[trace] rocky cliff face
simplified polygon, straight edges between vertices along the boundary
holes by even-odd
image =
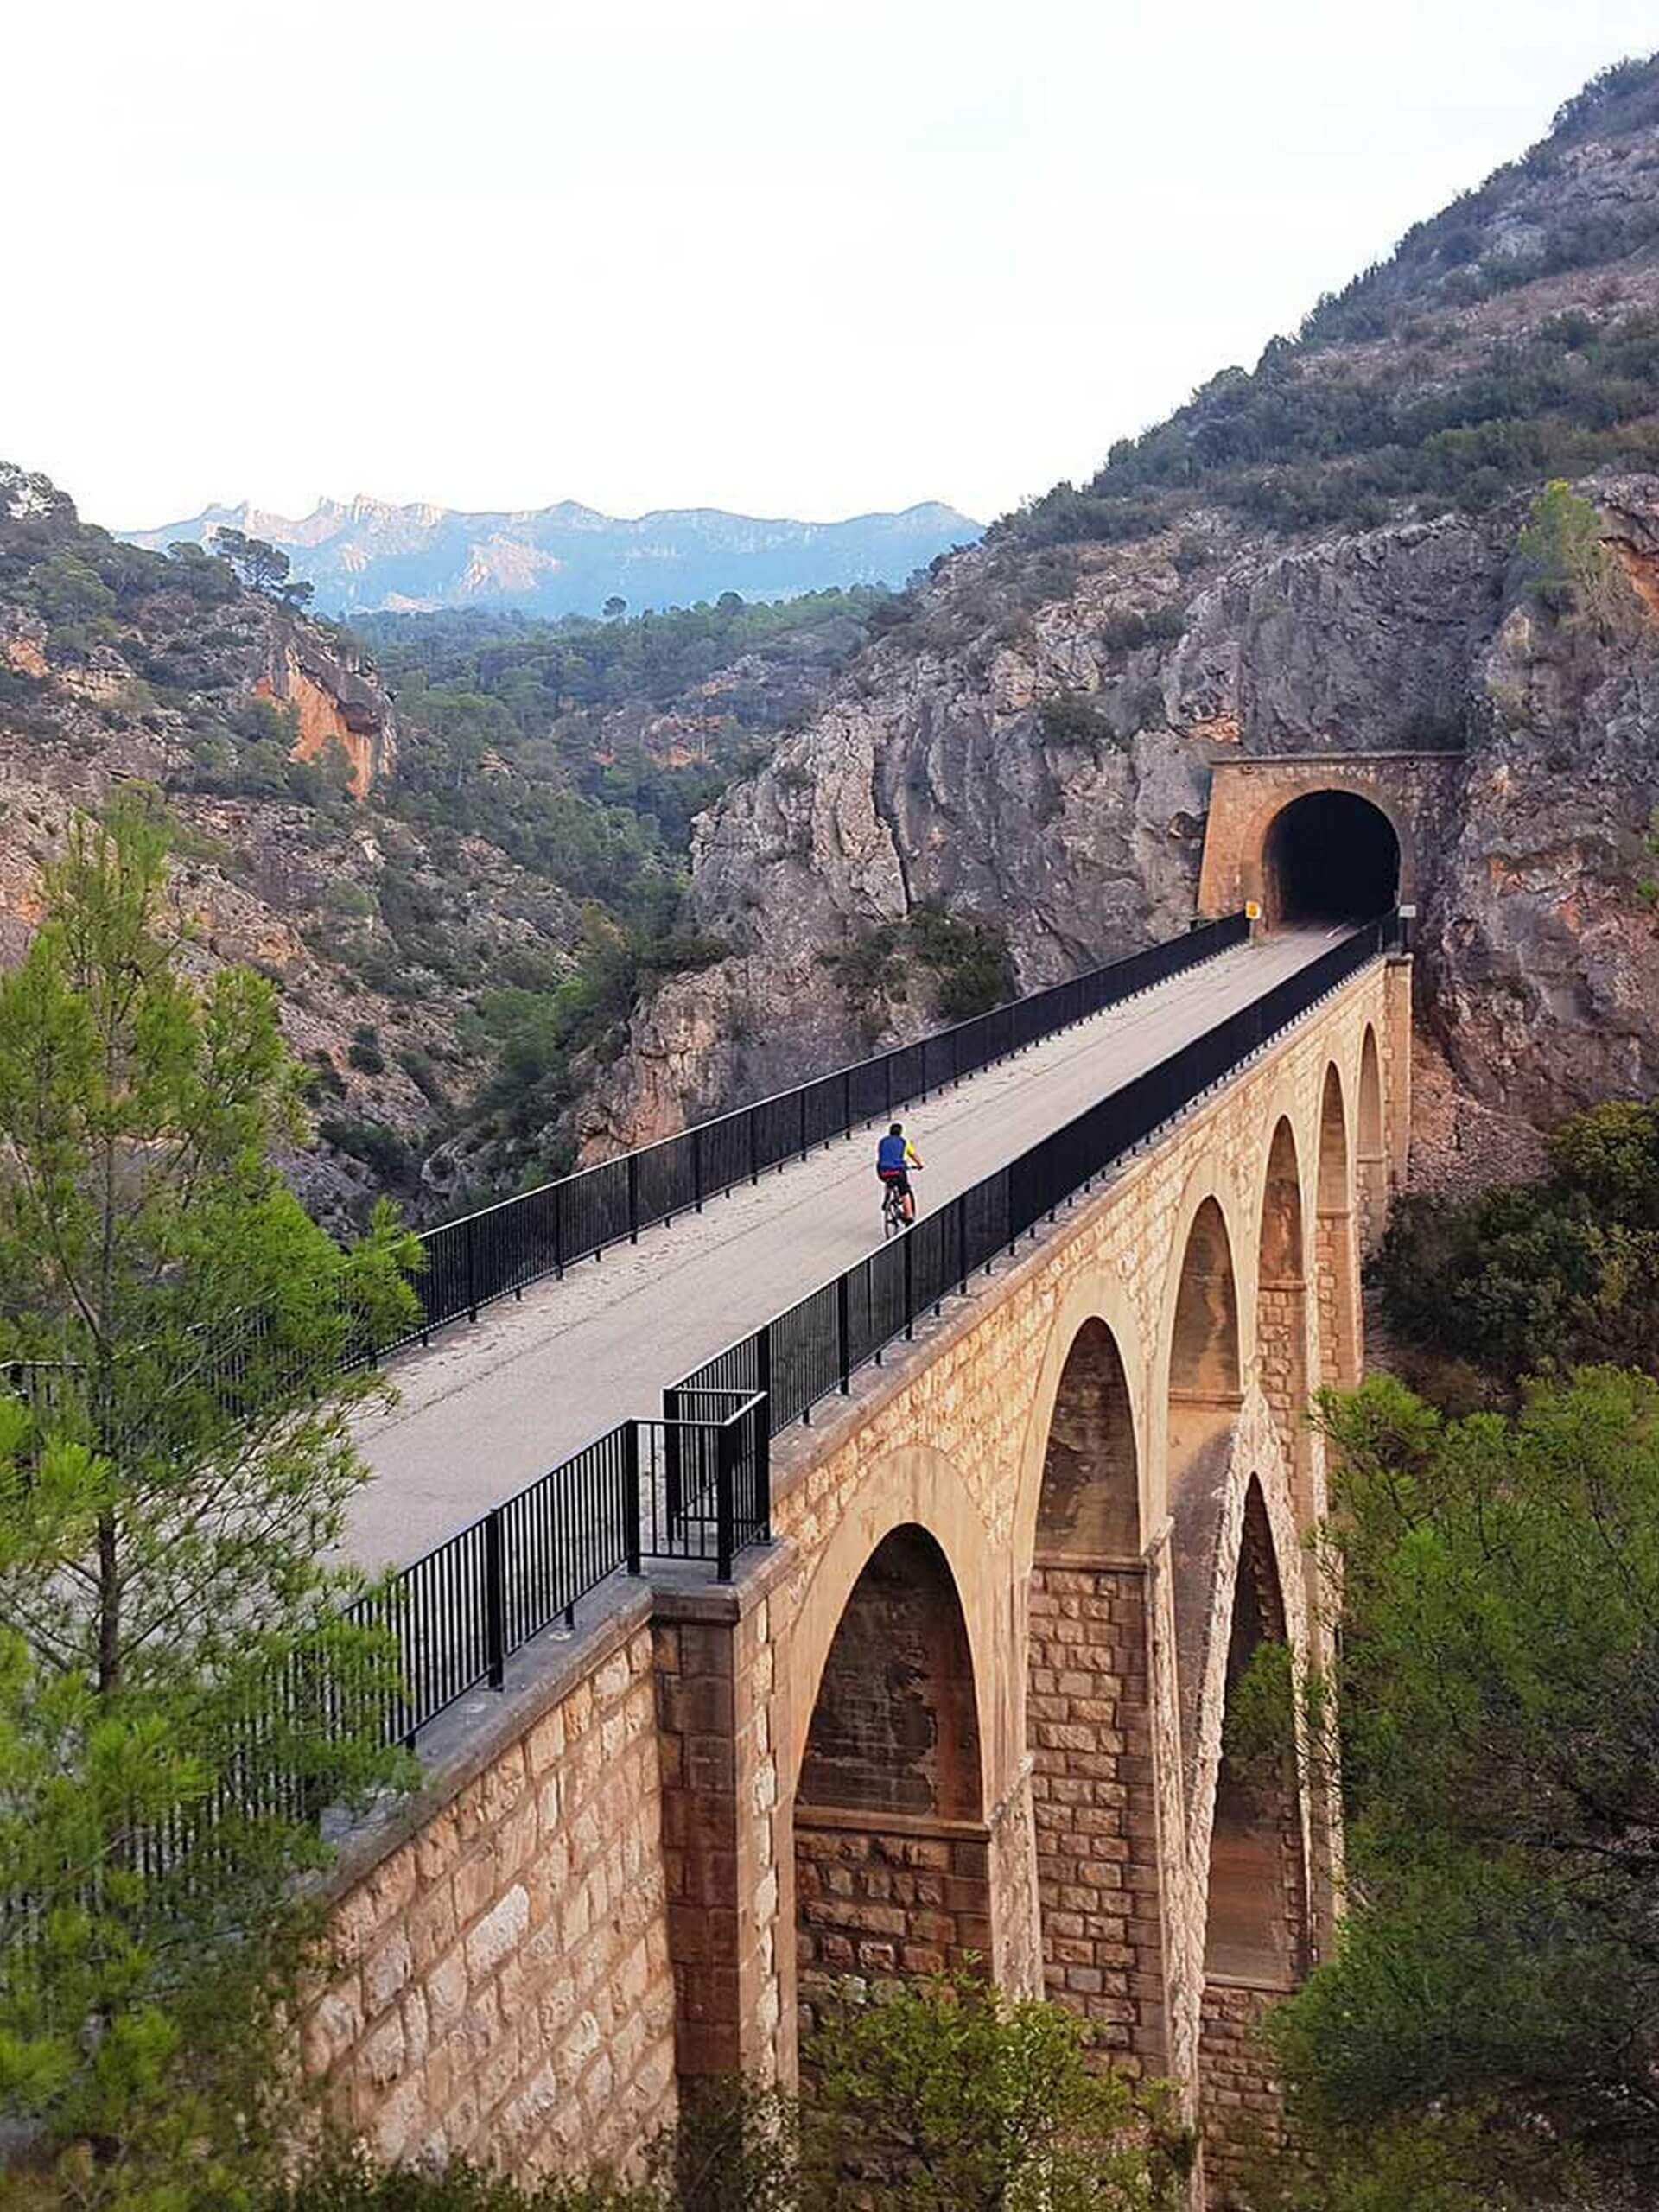
[[[1452,749],[1464,764],[1454,803],[1421,824],[1421,1016],[1464,1096],[1541,1126],[1594,1097],[1659,1089],[1659,955],[1646,847],[1659,787],[1659,66],[1624,71],[1565,110],[1555,137],[1433,221],[1247,373],[1230,371],[1077,493],[1066,486],[950,563],[853,665],[817,720],[697,825],[688,912],[694,926],[733,945],[731,959],[668,985],[635,1020],[632,1050],[588,1113],[589,1148],[645,1140],[938,1019],[930,974],[906,957],[906,923],[931,901],[1003,931],[1026,989],[1184,927],[1193,913],[1214,762],[1253,755]],[[1585,574],[1552,576],[1527,532],[1543,479],[1560,475],[1597,515]]]
[[[478,837],[433,841],[389,814],[350,803],[331,781],[338,747],[353,792],[367,797],[394,771],[399,732],[388,696],[345,640],[229,579],[130,552],[79,523],[70,502],[41,480],[0,470],[0,963],[19,958],[40,916],[40,875],[76,812],[96,812],[120,785],[151,785],[175,817],[174,898],[195,925],[200,963],[250,963],[281,982],[284,1033],[312,1071],[323,1144],[292,1164],[296,1185],[333,1221],[389,1185],[410,1194],[432,1123],[472,1093],[480,1072],[478,1040],[467,1026],[470,1000],[520,958],[567,963],[580,927],[575,902]],[[442,942],[451,972],[442,977],[422,966],[423,946]],[[289,761],[316,771],[314,785],[289,776]],[[470,990],[454,982],[461,964],[474,978]]]
[[[1467,764],[1456,815],[1427,826],[1423,1012],[1470,1092],[1546,1122],[1592,1096],[1659,1086],[1659,938],[1642,891],[1643,835],[1659,790],[1659,621],[1649,600],[1629,589],[1605,635],[1509,596],[1524,499],[1480,518],[1453,516],[1279,545],[1209,515],[1202,563],[1187,532],[1077,552],[1077,579],[1065,596],[1021,610],[1018,575],[1001,572],[991,623],[946,643],[981,587],[972,563],[960,563],[918,608],[912,626],[937,642],[893,636],[865,658],[835,704],[698,827],[690,903],[696,925],[738,948],[731,961],[668,985],[637,1022],[631,1062],[589,1134],[640,1141],[938,1019],[924,976],[912,969],[874,1008],[840,982],[834,957],[935,899],[1002,926],[1025,989],[1183,928],[1194,911],[1212,761],[1253,753],[1363,752],[1455,743]],[[1659,479],[1592,484],[1610,542],[1644,563],[1659,531]]]
[[[289,757],[306,763],[319,762],[335,747],[349,766],[348,789],[359,800],[396,766],[396,729],[389,702],[378,684],[325,645],[308,627],[289,624],[272,628],[267,670],[255,679],[255,694],[293,708],[296,728]]]

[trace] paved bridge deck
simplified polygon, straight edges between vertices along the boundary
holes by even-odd
[[[348,1550],[365,1566],[407,1563],[626,1416],[658,1412],[664,1386],[859,1259],[880,1236],[873,1136],[858,1132],[670,1224],[642,1231],[638,1247],[620,1246],[486,1312],[477,1325],[458,1325],[393,1363],[400,1403],[361,1418],[358,1440],[376,1476],[351,1505]],[[938,1205],[1306,964],[1346,931],[1324,927],[1291,931],[1227,952],[901,1113],[927,1167],[917,1187],[923,1208]]]

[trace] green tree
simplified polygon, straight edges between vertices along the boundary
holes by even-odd
[[[808,2050],[815,2085],[807,2106],[811,2173],[801,2202],[823,2212],[868,2203],[874,2186],[885,2212],[1139,2212],[1179,2204],[1188,2160],[1185,2139],[1170,2132],[1155,2099],[1137,2099],[1122,2076],[1090,2069],[1087,2028],[1063,2008],[1038,2000],[1013,2000],[971,1974],[900,1983],[872,1997],[850,1993],[818,2030]]]
[[[1466,1202],[1411,1196],[1395,1208],[1373,1270],[1395,1340],[1429,1394],[1456,1398],[1461,1380],[1448,1363],[1459,1363],[1475,1395],[1511,1395],[1528,1374],[1562,1374],[1576,1364],[1607,1360],[1659,1373],[1659,1107],[1644,1102],[1608,1102],[1565,1122],[1550,1139],[1550,1173],[1532,1185],[1493,1186]]]
[[[1486,2174],[1515,2192],[1561,2186],[1541,2153],[1563,2149],[1618,2183],[1637,2182],[1659,2155],[1659,1385],[1627,1371],[1588,1368],[1563,1385],[1535,1389],[1519,1413],[1448,1420],[1386,1376],[1325,1409],[1337,1456],[1332,1522],[1345,1591],[1341,1690],[1351,1893],[1338,1952],[1277,2014],[1272,2031],[1297,2116],[1315,2144],[1352,2165],[1357,2145],[1375,2158],[1396,2131],[1453,2123],[1483,2143]]]
[[[230,526],[220,525],[214,533],[213,550],[230,563],[250,590],[282,596],[289,574],[290,558],[270,543]]]
[[[1567,481],[1554,478],[1533,499],[1528,521],[1516,540],[1517,562],[1524,579],[1548,607],[1559,613],[1581,609],[1605,616],[1610,610],[1615,578],[1615,564],[1603,540],[1601,518],[1594,505],[1573,492]]]
[[[47,918],[20,969],[0,982],[0,1361],[16,1394],[0,1402],[0,2114],[25,2125],[65,2202],[153,2212],[237,2206],[278,2120],[274,2008],[308,1923],[291,1878],[322,1859],[315,1814],[395,1774],[374,1722],[390,1680],[384,1652],[339,1617],[351,1580],[324,1564],[361,1471],[346,1421],[369,1381],[340,1379],[340,1358],[359,1331],[382,1339],[410,1313],[412,1241],[384,1211],[359,1247],[343,1253],[308,1218],[272,1166],[273,1149],[302,1135],[298,1070],[281,1046],[272,986],[244,969],[193,984],[164,899],[166,833],[154,814],[129,801],[103,827],[80,822],[47,879]]]

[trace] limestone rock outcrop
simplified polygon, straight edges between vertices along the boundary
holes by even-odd
[[[1217,512],[1123,545],[1069,548],[1071,576],[1055,590],[1052,555],[987,548],[957,557],[901,626],[861,656],[823,713],[697,826],[689,906],[693,925],[734,947],[728,962],[670,983],[635,1021],[632,1049],[589,1123],[589,1147],[655,1138],[682,1122],[929,1027],[937,1018],[924,980],[912,973],[873,1010],[841,987],[832,957],[933,900],[1005,930],[1021,988],[1031,988],[1185,927],[1194,909],[1212,762],[1255,755],[1451,748],[1464,760],[1460,798],[1424,826],[1423,1015],[1467,1092],[1544,1124],[1593,1097],[1659,1088],[1659,938],[1644,892],[1643,838],[1659,790],[1659,620],[1648,584],[1659,536],[1659,478],[1618,475],[1582,483],[1626,582],[1608,623],[1548,613],[1516,586],[1514,553],[1531,503],[1285,540]]]

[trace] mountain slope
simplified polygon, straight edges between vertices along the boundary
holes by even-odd
[[[646,1136],[924,1024],[938,1007],[936,911],[1001,938],[1027,988],[1182,926],[1193,911],[1214,764],[1243,755],[1452,748],[1460,757],[1457,801],[1424,828],[1423,1013],[1466,1095],[1544,1123],[1592,1096],[1659,1088],[1659,965],[1646,847],[1659,789],[1659,63],[1613,71],[1563,110],[1552,138],[1428,224],[1249,371],[1224,372],[1166,423],[1116,448],[1090,485],[1058,487],[912,592],[812,725],[725,797],[696,837],[687,924],[733,945],[730,959],[671,984],[635,1023],[632,1053],[590,1116],[594,1144]],[[1584,574],[1546,574],[1535,510],[1546,480],[1574,477]]]
[[[880,583],[897,586],[944,550],[976,540],[982,526],[948,507],[932,503],[827,524],[755,518],[711,510],[662,511],[624,520],[569,502],[537,511],[467,512],[421,505],[397,506],[360,496],[347,503],[323,499],[308,517],[292,520],[248,507],[210,507],[187,521],[125,535],[130,543],[159,551],[179,541],[210,546],[219,527],[233,527],[276,544],[289,556],[296,575],[315,584],[317,606],[331,614],[464,607],[516,608],[543,616],[598,613],[613,595],[637,610],[696,603],[733,590],[751,600],[772,600],[824,588]]]
[[[783,607],[730,604],[632,621],[542,623],[487,615],[375,618],[378,659],[355,639],[241,585],[229,564],[193,550],[164,557],[82,523],[71,499],[43,478],[0,464],[0,963],[17,958],[38,916],[39,875],[75,810],[97,811],[118,785],[148,784],[174,817],[175,896],[198,925],[200,962],[251,961],[281,982],[285,1033],[313,1070],[322,1147],[292,1164],[296,1184],[331,1221],[390,1186],[420,1214],[494,1195],[526,1169],[544,1172],[572,1063],[607,1036],[632,994],[702,951],[662,936],[677,891],[689,817],[794,718],[808,717],[887,601],[875,591],[822,594]]]

